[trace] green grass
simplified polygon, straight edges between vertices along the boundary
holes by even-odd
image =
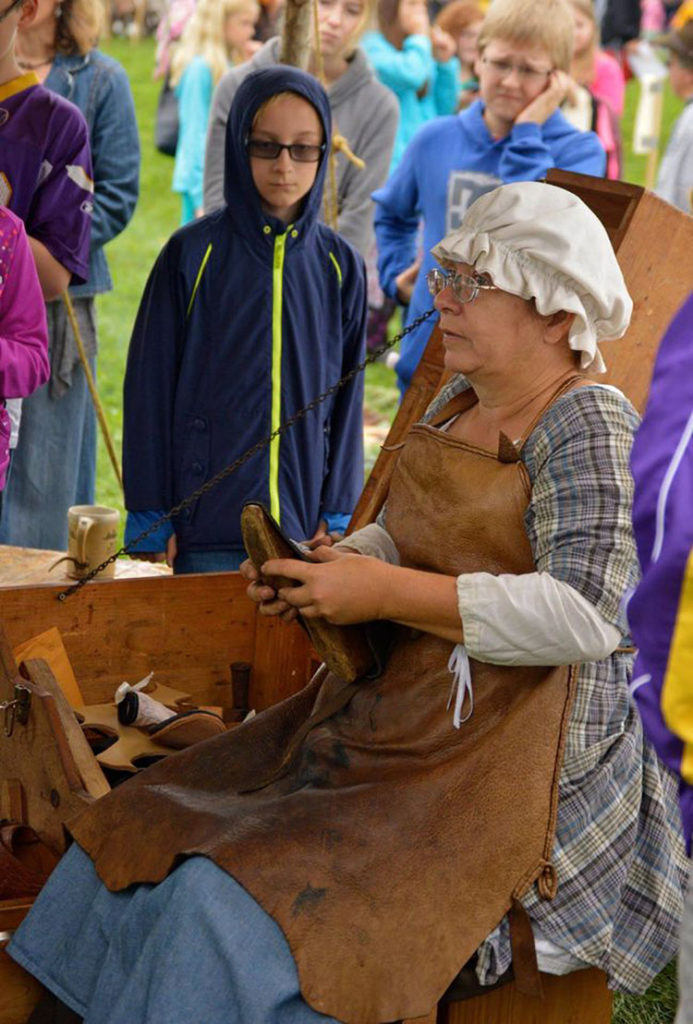
[[[159,250],[179,222],[179,200],[170,190],[173,161],[157,153],[153,145],[153,130],[158,84],[152,81],[153,45],[150,39],[136,44],[114,38],[105,47],[128,71],[135,99],[142,150],[141,196],[135,216],[126,231],[108,247],[108,256],[116,287],[114,291],[98,300],[100,347],[98,381],[107,416],[119,451],[122,437],[121,392],[128,340],[146,278]],[[676,979],[673,965],[660,975],[647,994],[639,998],[616,996],[613,1024],[672,1024],[676,1006]],[[397,407],[397,392],[393,373],[380,363],[368,368],[366,375],[366,404],[370,424],[381,427],[390,421]],[[626,141],[625,178],[636,183],[644,183],[646,158],[629,155],[627,143],[631,137],[637,97],[637,86],[629,83],[623,133]],[[97,501],[122,509],[122,500],[103,443],[100,442],[97,477]],[[666,90],[662,136],[662,149],[682,105]],[[368,457],[370,465],[377,453],[377,444],[370,442]]]

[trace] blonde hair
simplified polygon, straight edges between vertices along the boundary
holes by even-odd
[[[493,0],[484,19],[479,40],[479,50],[482,54],[489,43],[495,39],[545,47],[554,66],[563,71],[569,71],[572,58],[574,32],[572,14],[566,0]]]
[[[595,58],[598,47],[598,29],[593,0],[568,0],[571,7],[592,22],[593,28],[592,40],[583,53],[574,55],[571,65],[571,74],[579,84],[590,85],[594,77],[595,71]]]
[[[366,29],[372,27],[375,21],[376,13],[377,0],[364,0],[363,5],[363,12],[359,21],[350,36],[346,41],[342,53],[345,58],[351,57],[357,48],[360,40]],[[312,48],[317,49],[317,41]]]
[[[104,20],[104,9],[102,4],[91,0],[63,0],[60,9],[60,14],[56,18],[55,42],[56,52],[65,55],[84,55],[97,45],[103,28]]]
[[[185,27],[171,59],[170,72],[171,85],[178,84],[185,70],[195,57],[202,57],[210,68],[215,86],[228,68],[230,54],[225,42],[225,21],[230,15],[246,12],[259,13],[259,6],[256,0],[198,0],[194,11]]]
[[[255,128],[259,120],[265,111],[273,105],[279,100],[286,97],[303,99],[307,103],[316,110],[320,124],[321,134],[323,142],[325,141],[325,131],[320,114],[308,98],[299,93],[288,90],[283,90],[270,96],[260,104],[255,113],[252,121],[251,128]]]

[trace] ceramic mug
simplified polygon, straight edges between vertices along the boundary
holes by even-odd
[[[120,515],[118,510],[104,506],[92,505],[79,505],[68,508],[68,560],[73,564],[68,570],[68,576],[78,579],[82,578],[116,552],[117,548],[117,531]],[[113,577],[116,563],[112,562],[99,574],[99,578]]]

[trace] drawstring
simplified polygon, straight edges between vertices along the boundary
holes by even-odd
[[[453,726],[459,729],[461,724],[467,721],[473,713],[474,702],[471,675],[468,656],[464,644],[458,643],[454,648],[448,663],[448,669],[453,675],[452,685],[446,709],[450,708],[454,694],[455,698],[453,717]],[[467,692],[469,696],[469,709],[464,718],[460,717]]]

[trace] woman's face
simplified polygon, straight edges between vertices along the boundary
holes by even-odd
[[[595,26],[591,19],[578,9],[573,6],[572,10],[574,29],[574,41],[573,52],[575,56],[580,55],[586,51],[593,41]]]
[[[320,47],[323,57],[331,57],[348,56],[354,49],[364,25],[365,13],[365,0],[318,0],[318,21],[320,40]]]
[[[478,41],[482,24],[482,19],[466,26],[457,36],[458,56],[463,66],[471,68],[478,57]]]
[[[258,16],[256,9],[252,8],[244,11],[238,11],[227,15],[225,22],[225,41],[228,51],[242,51],[246,43],[253,37]]]
[[[515,367],[526,366],[528,360],[537,360],[537,367],[543,351],[544,318],[539,316],[530,302],[501,290],[480,290],[474,301],[461,303],[449,285],[436,295],[434,304],[440,315],[440,326],[443,336],[446,369],[467,376],[473,384],[476,379],[501,381],[515,375]],[[488,274],[478,274],[470,264],[457,263],[444,266],[446,270],[475,277],[486,284],[493,284]]]

